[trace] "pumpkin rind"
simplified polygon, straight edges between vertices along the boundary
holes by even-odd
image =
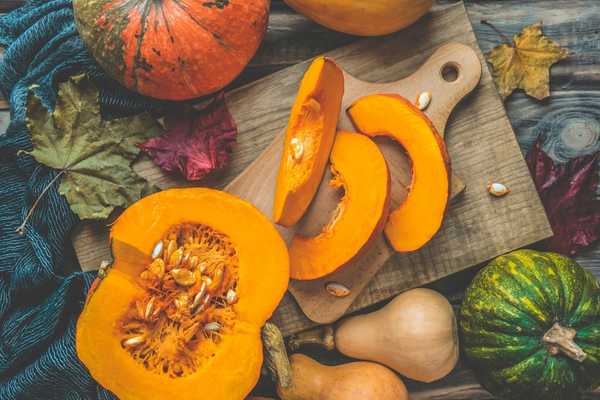
[[[367,136],[357,133],[341,131],[337,133],[331,156],[331,168],[334,175],[330,185],[344,190],[343,196],[329,222],[318,235],[307,237],[296,233],[289,248],[290,260],[290,278],[303,280],[316,279],[329,274],[343,267],[366,249],[373,238],[380,233],[384,226],[389,208],[390,178],[388,167],[383,155],[375,143]]]
[[[219,0],[215,1],[145,0],[74,0],[75,19],[79,33],[90,51],[105,71],[125,86],[146,95],[162,99],[179,100],[194,98],[212,93],[224,87],[240,73],[258,49],[266,29],[270,4],[270,0]]]
[[[478,274],[468,289],[462,306],[460,320],[463,348],[469,361],[478,373],[484,386],[494,394],[511,399],[576,399],[581,392],[600,384],[600,285],[594,277],[569,258],[553,253],[546,253],[529,250],[519,250],[495,259]],[[583,362],[578,362],[561,353],[552,355],[541,337],[556,323],[576,330],[575,343],[588,355]]]
[[[303,78],[289,118],[276,186],[273,210],[273,218],[276,223],[285,226],[291,226],[298,222],[304,214],[316,193],[323,176],[334,141],[344,89],[343,72],[333,61],[324,57],[318,57],[310,65]]]
[[[170,399],[175,396],[179,399],[243,399],[257,382],[262,364],[262,345],[260,339],[260,328],[270,316],[286,290],[289,277],[288,255],[285,244],[271,223],[255,208],[245,201],[228,194],[214,190],[194,188],[169,190],[146,197],[126,210],[112,227],[111,236],[115,261],[106,275],[90,294],[77,325],[76,342],[77,354],[97,381],[122,399]],[[223,334],[219,342],[214,345],[214,356],[205,361],[191,374],[175,378],[144,368],[122,346],[122,341],[118,334],[118,323],[131,305],[132,300],[145,293],[136,278],[144,268],[156,243],[170,227],[187,222],[203,224],[228,235],[238,254],[239,266],[237,287],[238,301],[232,306],[236,316],[232,330]]]
[[[385,227],[385,234],[393,248],[399,252],[409,252],[417,250],[429,242],[441,227],[449,200],[450,180],[450,162],[444,142],[429,119],[411,103],[404,98],[394,94],[376,94],[360,98],[349,107],[347,111],[352,122],[358,131],[370,137],[386,136],[398,142],[405,150],[412,163],[412,175],[407,197],[397,208],[392,211]]]

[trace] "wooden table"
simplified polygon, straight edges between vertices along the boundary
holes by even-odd
[[[521,93],[513,94],[505,103],[509,116],[519,140],[525,148],[542,126],[561,115],[563,110],[577,110],[579,124],[561,133],[567,142],[579,143],[592,140],[600,140],[600,119],[591,111],[600,103],[600,2],[596,0],[472,0],[465,3],[481,49],[487,51],[502,41],[497,34],[486,25],[480,24],[482,19],[489,20],[509,37],[529,24],[543,20],[545,34],[571,50],[574,54],[571,58],[558,64],[552,69],[551,98],[540,103]],[[328,30],[313,23],[289,9],[281,0],[273,0],[269,29],[262,47],[252,63],[234,85],[240,85],[339,46],[353,42],[358,38]],[[481,388],[470,371],[460,364],[451,375],[433,385],[407,381],[413,400],[428,399],[492,399],[491,395]],[[463,291],[475,272],[471,270],[446,278],[431,286],[442,292],[455,304],[459,304]],[[576,257],[577,261],[600,278],[600,242]],[[7,11],[20,4],[22,0],[0,0],[0,12]],[[330,355],[314,354],[324,362],[339,362],[343,358],[336,354]],[[8,112],[0,110],[0,131],[3,131],[8,119]],[[457,2],[450,0],[438,0],[437,8]],[[589,394],[589,398],[600,398],[600,390]]]

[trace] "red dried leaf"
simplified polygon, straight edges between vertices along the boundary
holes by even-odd
[[[527,155],[527,162],[555,235],[544,243],[550,250],[569,255],[575,254],[598,239],[600,232],[600,200],[596,199],[596,192],[599,179],[597,166],[600,159],[600,152],[576,158],[564,164],[556,164],[541,148],[541,139],[538,139],[534,146]]]
[[[226,106],[223,95],[220,95],[205,108],[200,111],[194,109],[179,113],[171,113],[165,117],[165,123],[167,130],[163,135],[151,139],[140,146],[143,150],[147,152],[155,163],[164,170],[170,172],[180,172],[189,181],[198,181],[205,177],[208,173],[221,168],[228,162],[237,134],[237,129],[235,123]]]

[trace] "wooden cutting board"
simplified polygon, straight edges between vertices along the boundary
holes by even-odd
[[[389,297],[403,290],[424,284],[485,261],[500,254],[549,237],[552,233],[503,107],[481,55],[475,50],[483,69],[480,83],[473,93],[455,109],[446,126],[446,139],[453,164],[453,170],[465,181],[467,188],[450,206],[443,228],[430,243],[417,253],[393,255],[352,304],[348,311],[357,310]],[[461,43],[477,50],[477,44],[463,5],[459,4],[429,14],[411,28],[390,36],[366,39],[327,54],[351,75],[364,81],[377,82],[394,82],[411,75],[438,49],[448,42]],[[281,71],[228,94],[227,102],[240,130],[239,142],[229,168],[212,182],[211,186],[224,187],[230,182],[233,191],[240,180],[231,182],[237,176],[269,146],[285,126],[301,77],[307,66],[307,62]],[[83,269],[96,269],[102,260],[110,259],[106,223],[81,224],[74,233],[74,245]],[[301,311],[291,296],[286,295],[272,318],[287,335],[314,325]],[[162,173],[147,160],[135,165],[138,172],[162,188],[179,186],[183,184]],[[490,197],[484,186],[491,181],[500,181],[511,188],[511,194],[500,199]],[[304,307],[315,319],[330,320],[326,312],[329,302]],[[387,259],[390,255],[375,245],[372,252],[377,259]],[[292,283],[292,290],[299,298],[305,290]],[[432,119],[436,100],[434,96],[429,114]],[[430,90],[420,86],[413,91]]]

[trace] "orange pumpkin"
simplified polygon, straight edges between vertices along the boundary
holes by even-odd
[[[385,229],[385,234],[392,245],[397,251],[404,252],[414,251],[425,245],[441,227],[449,198],[450,180],[450,164],[444,141],[426,116],[408,101],[400,96],[383,94],[366,96],[356,101],[348,110],[349,116],[358,131],[372,137],[385,135],[399,142],[404,148],[412,163],[412,180],[407,197],[401,205],[391,213]]]
[[[384,227],[389,205],[390,177],[386,162],[381,152],[375,143],[365,135],[342,131],[337,134],[331,155],[331,168],[333,175],[330,185],[343,191],[343,196],[330,221],[317,236],[309,237],[298,235],[294,237],[289,249],[291,274],[291,278],[303,280],[320,278],[342,267],[355,258]]]
[[[218,91],[237,77],[253,56],[261,43],[267,26],[270,0],[205,0],[191,1],[169,0],[74,0],[73,4],[78,31],[90,51],[105,71],[128,88],[149,96],[163,99],[180,100],[202,96]]]
[[[334,141],[344,90],[343,71],[331,60],[320,56],[310,66],[304,76],[294,104],[290,114],[275,192],[273,217],[275,222],[284,226],[294,225],[302,217],[316,193],[326,167],[328,158]]]
[[[245,399],[258,380],[262,363],[262,349],[260,330],[275,308],[286,290],[289,277],[287,248],[271,222],[248,202],[214,189],[171,189],[146,197],[128,208],[111,228],[111,235],[114,263],[102,279],[95,284],[77,324],[76,347],[78,356],[98,382],[122,399]]]

